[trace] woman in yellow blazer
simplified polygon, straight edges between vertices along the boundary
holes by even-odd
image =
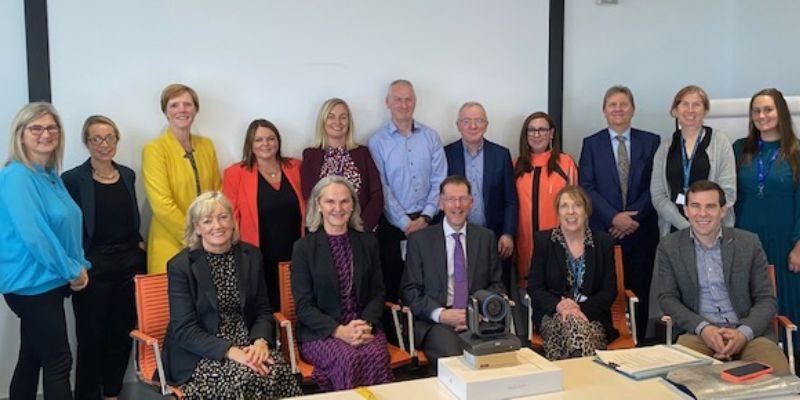
[[[143,150],[142,168],[144,184],[153,214],[150,225],[148,239],[148,273],[165,272],[167,261],[184,248],[183,240],[187,209],[192,201],[200,194],[206,191],[220,189],[221,181],[216,154],[213,143],[210,139],[191,133],[191,127],[199,108],[198,96],[192,88],[181,84],[171,84],[163,90],[161,98],[161,108],[167,119],[169,126],[159,137],[146,145]]]

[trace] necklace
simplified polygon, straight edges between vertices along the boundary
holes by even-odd
[[[261,166],[259,166],[259,171],[263,174],[273,179],[277,177],[280,172],[280,167],[278,170],[272,171],[268,170],[267,167]]]
[[[113,171],[108,175],[104,175],[97,171],[97,170],[93,169],[93,175],[98,178],[102,180],[110,180],[115,179],[118,175],[118,171],[117,169],[113,169]]]

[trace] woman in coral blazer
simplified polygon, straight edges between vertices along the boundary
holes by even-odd
[[[148,263],[148,273],[156,273],[165,272],[167,261],[183,249],[184,226],[188,207],[197,196],[206,191],[220,189],[221,179],[213,142],[207,138],[190,133],[192,125],[199,108],[199,102],[196,92],[190,87],[180,84],[171,84],[163,90],[161,98],[161,108],[167,118],[169,126],[158,138],[148,143],[143,149],[142,162],[142,170],[147,197],[153,213],[150,225],[147,245]]]
[[[277,127],[268,120],[259,119],[251,122],[246,133],[242,161],[232,165],[224,171],[223,191],[234,207],[234,215],[240,226],[241,239],[260,248],[265,266],[265,276],[271,304],[280,304],[277,268],[279,262],[291,260],[293,243],[303,235],[303,222],[305,214],[305,201],[301,193],[300,172],[300,160],[281,156],[281,138]]]

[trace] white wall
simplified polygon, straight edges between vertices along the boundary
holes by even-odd
[[[9,1],[0,1],[0,45],[3,55],[0,59],[0,113],[0,165],[4,164],[8,154],[9,133],[11,121],[18,110],[27,102],[28,94],[23,0],[11,0]],[[14,364],[18,351],[19,321],[6,305],[4,301],[0,301],[0,347],[0,397],[6,397]]]

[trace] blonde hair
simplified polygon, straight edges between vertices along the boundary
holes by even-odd
[[[199,112],[200,108],[198,95],[192,88],[183,84],[173,83],[164,88],[162,92],[160,102],[162,113],[166,114],[166,110],[169,100],[178,96],[184,93],[188,93],[192,99],[194,103],[196,111]]]
[[[354,137],[355,129],[351,111],[347,103],[343,100],[339,98],[330,98],[324,102],[320,108],[317,118],[315,128],[315,136],[311,148],[317,148],[324,149],[328,147],[325,129],[325,123],[328,115],[335,106],[339,104],[343,105],[346,110],[348,118],[348,127],[345,140],[346,140],[346,148],[349,150],[354,149],[359,146],[355,141]]]
[[[672,105],[670,109],[670,115],[675,118],[675,111],[685,96],[692,94],[696,94],[700,97],[706,112],[710,111],[710,103],[708,94],[700,87],[696,85],[689,85],[680,89],[676,94],[673,100]]]
[[[307,204],[306,221],[306,227],[311,232],[316,232],[323,223],[323,218],[318,203],[325,189],[329,186],[336,184],[344,185],[349,191],[353,205],[353,209],[350,216],[348,224],[350,228],[363,232],[363,223],[360,215],[361,211],[356,191],[350,182],[338,175],[330,175],[321,179],[313,188]]]
[[[50,156],[45,167],[56,171],[60,170],[63,158],[64,148],[64,131],[62,122],[56,110],[50,103],[44,102],[32,102],[22,107],[12,121],[10,132],[9,156],[7,163],[14,161],[19,161],[27,167],[33,169],[32,163],[28,156],[24,146],[22,137],[27,126],[35,120],[47,115],[52,116],[60,131],[57,147]]]
[[[100,124],[107,125],[111,127],[114,132],[115,137],[118,141],[120,138],[120,133],[118,128],[116,124],[109,118],[105,116],[101,115],[92,115],[86,119],[83,125],[82,130],[82,140],[84,144],[88,143],[89,134],[89,130],[93,125]]]
[[[202,242],[200,235],[196,234],[195,229],[195,224],[199,222],[202,218],[210,216],[218,205],[223,207],[230,216],[234,224],[234,228],[232,240],[232,244],[236,244],[239,240],[239,231],[238,224],[233,215],[233,208],[229,200],[219,191],[209,191],[201,194],[191,203],[187,211],[184,235],[184,242],[187,247],[192,250],[201,248]]]

